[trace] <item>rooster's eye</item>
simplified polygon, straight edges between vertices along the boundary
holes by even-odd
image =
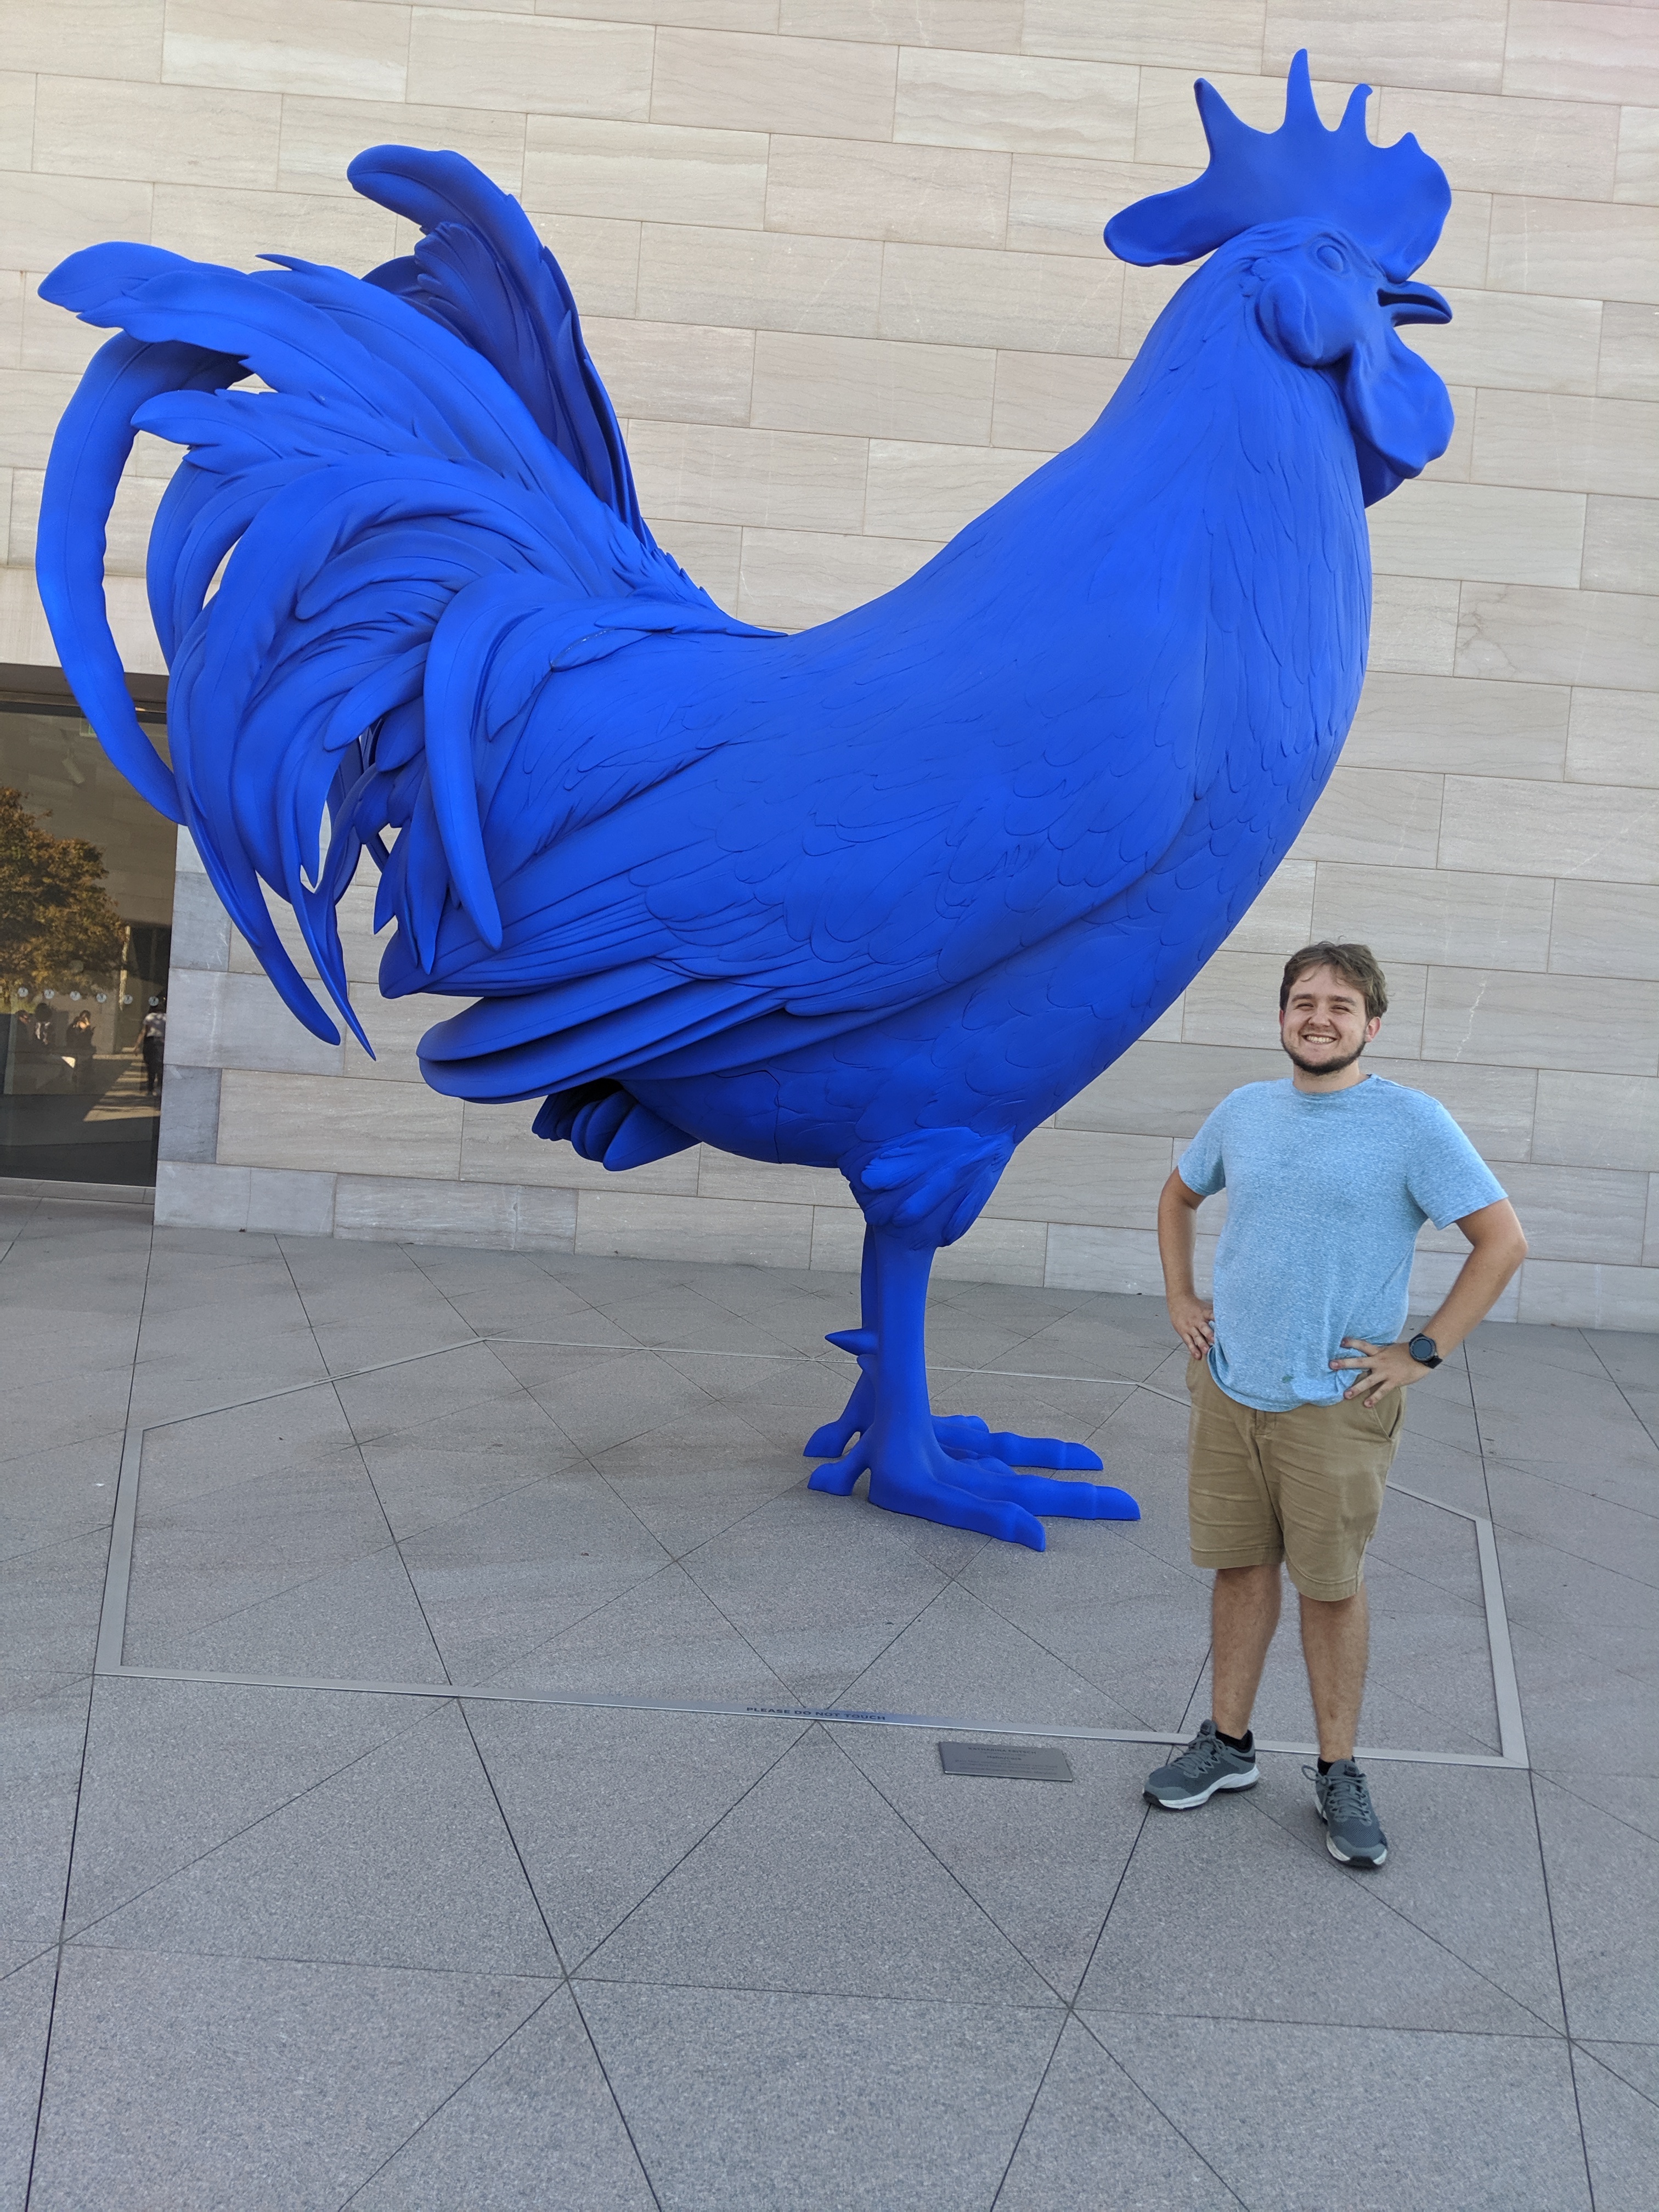
[[[1333,244],[1327,242],[1319,246],[1316,250],[1316,257],[1324,267],[1336,273],[1343,273],[1346,268],[1346,258],[1339,249]]]

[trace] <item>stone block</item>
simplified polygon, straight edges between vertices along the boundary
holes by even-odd
[[[641,501],[647,514],[678,520],[774,528],[857,532],[863,517],[866,449],[862,440],[787,432],[673,423],[636,424],[630,445]],[[942,535],[910,529],[898,535]]]
[[[461,1106],[459,1101],[441,1098],[421,1085],[231,1069],[224,1075],[220,1114],[220,1158],[227,1164],[270,1166],[372,1175],[388,1172],[422,1178],[455,1178],[459,1173]]]
[[[35,170],[79,178],[116,177],[141,181],[276,187],[281,105],[279,94],[140,82],[117,83],[94,76],[41,75],[36,95],[32,166]]]
[[[657,32],[650,113],[653,121],[713,128],[780,132],[804,137],[881,141],[892,136],[896,52],[891,46],[804,37],[784,38],[720,31],[665,27]]]
[[[1471,582],[1461,587],[1456,673],[1521,681],[1574,684],[1589,679],[1602,686],[1636,691],[1659,691],[1659,627],[1655,624],[1652,599],[1639,595]]]
[[[1239,118],[1257,130],[1273,131],[1284,118],[1285,70],[1263,76],[1254,63],[1248,72],[1217,69],[1202,61],[1191,66],[1160,65],[1154,58],[1140,67],[1134,160],[1139,162],[1166,165],[1178,169],[1184,182],[1200,171],[1207,161],[1207,147],[1194,96],[1194,68],[1200,69]],[[1320,71],[1311,82],[1316,101],[1327,125],[1334,125],[1340,117],[1353,79],[1340,82],[1324,71],[1320,41],[1310,51]]]
[[[798,629],[829,620],[898,586],[939,550],[936,543],[895,538],[750,529],[743,532],[740,579],[735,607],[741,618],[763,627]]]
[[[1127,363],[1087,356],[1002,350],[998,353],[992,422],[992,443],[1000,447],[1055,453],[1081,437],[1099,417],[1126,370]]]
[[[1046,454],[932,444],[876,441],[869,448],[868,485],[863,512],[863,527],[872,536],[908,538],[927,541],[946,541],[1048,459]]]
[[[1128,1292],[1162,1299],[1164,1285],[1155,1229],[1104,1228],[1056,1223],[1049,1226],[1044,1280],[1048,1288],[1087,1291]],[[1211,1284],[1216,1238],[1200,1232],[1195,1242],[1194,1275],[1200,1294],[1207,1294]]]
[[[1494,289],[1512,292],[1652,301],[1659,299],[1659,208],[1615,203],[1498,196],[1492,204],[1488,281]]]
[[[890,133],[896,140],[1122,161],[1133,159],[1138,74],[1133,68],[1085,62],[904,48],[899,57],[896,104]]]
[[[627,122],[568,115],[530,114],[526,124],[523,185],[527,201],[544,210],[595,216],[758,229],[765,220],[768,187],[768,139],[761,132],[697,129],[663,123]]]
[[[1021,153],[1013,155],[1007,202],[1008,245],[1030,252],[1066,254],[1097,262],[1105,251],[1101,233],[1110,216],[1142,197],[1175,188],[1188,180],[1188,173],[1178,167],[1138,161],[1121,162]]]
[[[246,1227],[249,1197],[249,1168],[161,1160],[157,1164],[155,1208],[155,1226],[241,1231]]]
[[[1378,672],[1373,664],[1341,758],[1346,767],[1531,776],[1557,781],[1564,775],[1571,691],[1565,686]]]
[[[29,167],[33,146],[35,93],[35,77],[29,72],[8,69],[0,70],[0,159],[9,172],[21,172]]]
[[[1367,942],[1391,974],[1395,961],[1473,963],[1540,970],[1550,964],[1553,884],[1534,877],[1461,872],[1451,868],[1373,867],[1334,862],[1319,864],[1311,936]]]
[[[1508,972],[1498,969],[1430,969],[1421,1051],[1425,1060],[1467,1060],[1530,1068],[1650,1075],[1659,1060],[1659,984],[1603,979],[1591,993],[1577,977]]]
[[[743,532],[737,526],[717,526],[671,520],[659,521],[653,518],[653,532],[659,542],[718,603],[727,609],[734,608],[739,593]]]
[[[500,1106],[469,1102],[464,1105],[460,1174],[468,1182],[691,1197],[696,1193],[699,1153],[696,1146],[619,1174],[580,1157],[568,1143],[546,1141],[532,1134],[535,1103],[526,1100]]]
[[[756,337],[752,419],[757,428],[836,433],[845,436],[931,440],[982,447],[989,439],[996,357],[989,349],[767,331]]]
[[[1659,401],[1659,308],[1646,303],[1608,302],[1603,306],[1597,392],[1604,396]]]
[[[409,1243],[511,1250],[545,1249],[568,1252],[574,1249],[576,1196],[570,1190],[343,1174],[337,1178],[334,1206],[335,1236],[351,1240]]]
[[[1588,0],[1514,0],[1510,10],[1503,84],[1504,93],[1620,103],[1629,101],[1659,106],[1659,62],[1623,8]]]
[[[1276,1041],[1255,1048],[1225,1048],[1144,1038],[1058,1112],[1055,1120],[1060,1129],[1090,1129],[1168,1136],[1188,1142],[1221,1098],[1246,1083],[1282,1079],[1288,1069]],[[1276,1010],[1277,984],[1271,1005]]]
[[[1024,46],[1028,52],[1183,70],[1255,71],[1260,66],[1266,9],[1263,0],[1191,0],[1176,14],[1157,0],[1119,0],[1103,9],[1094,0],[1025,0]]]
[[[1659,1079],[1648,1075],[1583,1074],[1569,1071],[1547,1069],[1539,1073],[1532,1154],[1537,1161],[1582,1166],[1659,1172]]]
[[[349,162],[368,146],[382,141],[391,121],[383,101],[289,94],[283,97],[277,186],[283,191],[352,195],[346,172]],[[463,154],[502,189],[519,196],[524,185],[525,118],[522,112],[405,103],[398,105],[396,118],[397,142],[432,150],[453,150]]]
[[[166,1070],[161,1102],[157,1155],[161,1161],[210,1164],[216,1159],[221,1072],[216,1067],[200,1067],[169,1064]]]
[[[1534,1070],[1449,1061],[1395,1060],[1373,1051],[1365,1057],[1373,1073],[1438,1099],[1489,1163],[1525,1160],[1531,1155],[1535,1097],[1540,1079]]]
[[[1122,265],[1103,253],[1096,262],[1056,254],[896,243],[885,248],[878,324],[884,336],[964,347],[989,343],[1066,355],[1113,355],[1117,349]]]
[[[1548,967],[1557,972],[1659,980],[1659,885],[1565,879],[1556,884]]]
[[[422,8],[415,10],[408,39],[408,98],[415,102],[645,122],[650,114],[653,33],[648,22],[609,23],[550,18],[544,15],[470,13]]]
[[[1617,496],[1659,497],[1659,405],[1638,401],[1535,392],[1482,391],[1477,406],[1474,465],[1475,479],[1507,485],[1530,485],[1565,491],[1601,492]]]
[[[255,267],[262,255],[277,251],[349,269],[368,268],[392,257],[397,246],[395,217],[364,198],[166,184],[155,186],[152,234],[153,243],[191,258],[236,266]]]
[[[269,1233],[324,1237],[333,1234],[336,1177],[333,1174],[256,1168],[248,1169],[247,1230]]]
[[[1588,499],[1582,581],[1585,588],[1659,595],[1659,498],[1626,498],[1597,495]]]
[[[1659,203],[1659,108],[1627,106],[1621,110],[1617,159],[1617,178],[1613,197],[1620,202]]]
[[[1659,698],[1650,693],[1578,686],[1572,691],[1565,770],[1569,780],[1619,785],[1659,786]]]
[[[105,574],[142,577],[146,574],[149,538],[156,511],[167,487],[167,478],[128,472],[118,484],[106,529]],[[44,471],[19,468],[13,472],[9,555],[10,564],[33,566]]]
[[[111,178],[15,173],[7,179],[7,218],[0,241],[0,269],[43,272],[70,254],[112,237],[149,238],[154,188],[147,183]],[[13,397],[8,390],[4,411],[9,413]],[[28,465],[44,465],[43,454]]]
[[[806,1267],[811,1261],[813,1213],[809,1205],[659,1197],[585,1189],[579,1194],[574,1249],[580,1254],[712,1261],[726,1264]]]
[[[695,1189],[699,1198],[840,1206],[857,1212],[848,1184],[836,1169],[751,1160],[704,1146],[697,1155]]]
[[[774,134],[764,170],[764,221],[780,231],[953,246],[997,247],[1003,244],[1008,228],[1010,157],[1006,152],[952,147],[793,137]]]
[[[1601,316],[1601,301],[1589,296],[1554,297],[1453,286],[1443,287],[1455,313],[1449,325],[1414,326],[1410,343],[1450,385],[1527,392],[1592,393],[1595,391]]]
[[[1459,589],[1450,580],[1405,578],[1381,575],[1374,577],[1370,671],[1451,675],[1454,667],[1459,615]]]
[[[1618,142],[1616,112],[1601,103],[1399,88],[1390,81],[1372,111],[1376,143],[1389,144],[1408,130],[1435,153],[1455,189],[1492,193],[1556,196],[1595,202],[1611,198]]]
[[[232,925],[228,916],[204,873],[180,867],[174,883],[171,958],[174,974],[184,969],[222,972],[228,966]]]
[[[107,0],[9,0],[5,21],[7,64],[12,70],[153,82],[161,78],[165,0],[123,0],[112,8]]]
[[[1419,770],[1358,769],[1339,764],[1291,849],[1297,860],[1348,861],[1367,865],[1427,867],[1435,866],[1440,828],[1442,778]]]
[[[1584,543],[1585,503],[1580,495],[1490,484],[1419,481],[1405,484],[1368,514],[1375,567],[1390,573],[1574,587],[1579,583]]]
[[[293,1072],[325,1078],[339,1074],[342,1048],[317,1038],[300,1024],[264,975],[174,969],[169,982],[167,1054],[169,1061],[192,1066]]]
[[[795,237],[778,233],[647,224],[641,241],[638,311],[642,317],[666,321],[874,337],[877,326],[882,246],[875,239]]]
[[[957,1243],[941,1250],[934,1261],[933,1275],[936,1279],[1001,1283],[1040,1286],[1044,1281],[1048,1229],[1044,1222],[1000,1218],[986,1212]]]
[[[990,52],[1015,52],[1020,46],[1024,0],[781,0],[776,26],[782,33],[866,39],[898,44]]]
[[[1312,911],[1317,869],[1312,861],[1288,860],[1285,860],[1224,944],[1225,951],[1275,955],[1282,961],[1312,936]]]
[[[1348,82],[1377,79],[1389,84],[1497,94],[1504,83],[1507,0],[1451,0],[1444,6],[1430,0],[1268,0],[1262,66],[1268,74],[1283,75],[1295,51],[1304,46],[1320,55],[1322,72]]]
[[[1659,793],[1576,783],[1554,786],[1530,781],[1447,777],[1440,845],[1440,864],[1446,868],[1567,878],[1636,884],[1659,884]]]
[[[287,0],[278,14],[260,0],[171,0],[167,11],[162,74],[169,83],[400,102],[414,88],[408,83],[409,12],[371,0]]]
[[[1651,1332],[1659,1328],[1659,1266],[1598,1265],[1529,1260],[1522,1268],[1519,1318],[1525,1324],[1591,1328],[1624,1332]]]
[[[1137,1227],[1156,1219],[1158,1195],[1172,1166],[1172,1141],[1163,1136],[1129,1135],[1046,1126],[1032,1132],[1018,1148],[984,1211],[988,1217],[1039,1222],[1064,1221]]]
[[[596,317],[584,319],[584,337],[619,416],[740,425],[750,421],[756,340],[750,331]]]
[[[1595,1261],[1618,1265],[1640,1264],[1646,1194],[1646,1173],[1573,1165],[1534,1164],[1506,1166],[1502,1178],[1528,1237],[1530,1257],[1536,1261]]]

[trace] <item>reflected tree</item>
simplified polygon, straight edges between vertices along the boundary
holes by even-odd
[[[8,1004],[21,995],[33,997],[46,986],[112,978],[121,964],[126,927],[104,886],[106,872],[101,850],[85,839],[54,836],[26,806],[21,790],[0,785],[0,990]]]

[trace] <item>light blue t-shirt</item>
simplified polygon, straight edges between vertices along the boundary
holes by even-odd
[[[1409,1279],[1416,1238],[1426,1219],[1441,1229],[1506,1194],[1448,1111],[1432,1097],[1375,1076],[1336,1093],[1299,1092],[1291,1079],[1249,1085],[1231,1093],[1209,1116],[1177,1164],[1182,1182],[1202,1197],[1227,1188],[1230,1206],[1217,1250],[1213,1277],[1215,1341],[1208,1363],[1217,1382],[1233,1400],[1264,1412],[1340,1400],[1354,1373],[1329,1368],[1348,1336],[1381,1346],[1397,1340],[1407,1312]]]

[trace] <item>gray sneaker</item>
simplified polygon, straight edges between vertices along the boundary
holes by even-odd
[[[1192,1742],[1171,1762],[1152,1771],[1145,1786],[1144,1796],[1168,1809],[1187,1809],[1205,1804],[1217,1791],[1243,1790],[1255,1785],[1261,1776],[1253,1752],[1240,1754],[1218,1737],[1212,1719],[1206,1719]]]
[[[1318,1814],[1327,1828],[1327,1849],[1340,1863],[1379,1869],[1388,1858],[1388,1844],[1371,1802],[1367,1778],[1352,1760],[1333,1762],[1328,1774],[1321,1776],[1316,1765],[1302,1770],[1313,1782]]]

